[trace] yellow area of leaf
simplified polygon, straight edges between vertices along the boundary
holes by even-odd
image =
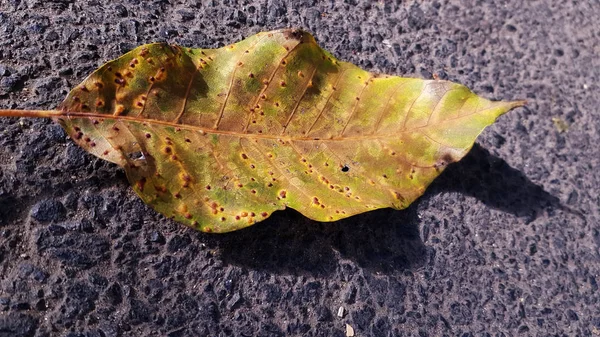
[[[389,207],[403,209],[418,198],[447,165],[462,158],[472,146],[477,136],[500,115],[524,102],[492,102],[479,97],[461,85],[445,81],[415,79],[369,73],[351,64],[339,61],[317,45],[313,37],[305,32],[288,29],[261,33],[220,49],[191,49],[163,44],[144,45],[101,67],[74,89],[56,111],[37,114],[56,119],[77,143],[92,154],[118,164],[124,168],[134,189],[144,201],[166,216],[205,232],[228,232],[248,226],[267,218],[275,211],[290,207],[317,221],[333,221],[374,209]]]

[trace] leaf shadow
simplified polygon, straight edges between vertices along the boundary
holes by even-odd
[[[421,268],[429,261],[430,251],[422,240],[420,233],[421,221],[417,214],[419,204],[428,200],[434,195],[445,192],[455,192],[474,197],[490,207],[533,221],[545,209],[560,205],[559,200],[532,182],[523,174],[476,144],[470,152],[460,162],[450,165],[441,176],[437,178],[424,195],[405,210],[384,209],[365,213],[332,223],[323,223],[310,220],[293,210],[277,212],[268,220],[240,231],[217,236],[206,236],[220,248],[224,262],[273,273],[289,274],[332,275],[340,268],[344,268],[344,259],[352,260],[361,267],[373,273],[394,274]]]
[[[542,187],[533,183],[520,171],[511,167],[506,161],[493,155],[476,143],[469,153],[459,162],[448,167],[439,178],[430,185],[426,194],[435,194],[448,191],[455,192],[474,197],[489,207],[509,213],[519,217],[524,217],[528,223],[536,219],[543,211],[553,208],[564,208],[558,198],[545,191]]]

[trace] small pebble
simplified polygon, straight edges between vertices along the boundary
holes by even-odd
[[[348,324],[346,324],[346,336],[349,337],[353,337],[355,335],[353,327]]]

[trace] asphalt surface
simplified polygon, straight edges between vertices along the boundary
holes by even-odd
[[[266,221],[239,232],[222,235],[201,234],[162,217],[141,202],[128,185],[123,171],[86,153],[73,145],[59,126],[40,119],[0,119],[0,336],[345,336],[348,323],[358,336],[600,336],[600,198],[599,150],[600,4],[596,1],[406,1],[397,5],[387,1],[206,1],[142,1],[0,0],[0,108],[51,109],[58,105],[70,89],[101,64],[143,43],[162,41],[193,47],[220,47],[261,31],[295,26],[312,32],[320,44],[339,58],[376,72],[426,78],[436,76],[464,84],[490,99],[528,99],[528,106],[510,112],[482,134],[472,152],[462,161],[449,167],[417,202],[405,211],[379,210],[328,224],[310,221],[294,211],[278,212]]]

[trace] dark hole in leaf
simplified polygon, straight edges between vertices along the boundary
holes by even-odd
[[[341,169],[342,172],[348,172],[350,168],[346,165],[344,165]]]
[[[128,154],[129,158],[133,160],[141,160],[145,159],[145,158],[144,154],[140,151],[136,151],[138,152],[133,152]]]

